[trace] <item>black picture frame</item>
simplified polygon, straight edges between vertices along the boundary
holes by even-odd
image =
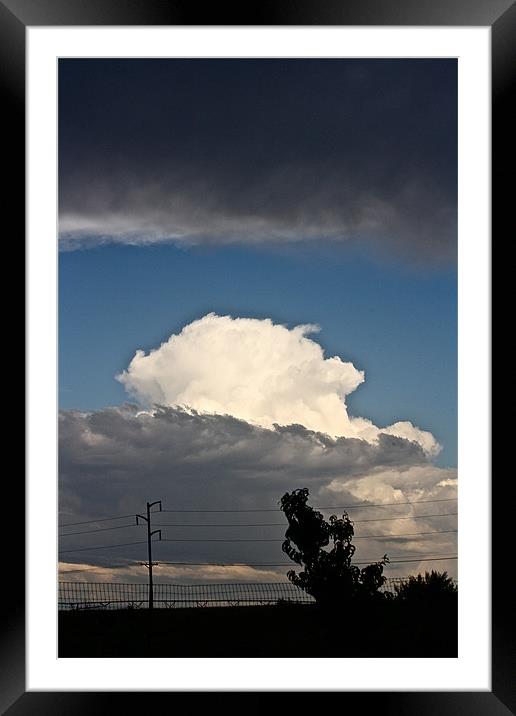
[[[502,241],[502,228],[510,226],[509,216],[514,201],[505,201],[511,188],[509,164],[514,153],[514,142],[509,104],[516,60],[516,6],[512,0],[265,0],[259,3],[237,6],[218,3],[205,6],[191,0],[0,0],[0,78],[3,100],[4,137],[15,151],[3,168],[8,180],[4,195],[15,221],[17,242],[23,247],[25,203],[25,28],[35,26],[112,25],[307,25],[490,26],[492,35],[492,234]],[[510,504],[502,495],[502,475],[492,476],[492,690],[488,692],[463,691],[441,692],[348,692],[344,694],[346,708],[368,707],[399,716],[435,714],[501,715],[515,712],[514,660],[511,606],[505,606],[503,596],[509,589],[507,572],[503,565],[509,545]],[[11,716],[26,714],[93,714],[120,712],[123,706],[120,700],[129,697],[132,707],[150,709],[158,696],[167,698],[170,707],[172,694],[152,692],[152,705],[148,701],[150,693],[25,691],[25,611],[22,568],[18,557],[17,562],[15,598],[4,608],[0,647],[0,709]],[[18,556],[24,553],[21,506],[25,501],[25,481],[19,473],[3,483],[7,493],[4,504],[18,505],[16,537]],[[188,693],[199,707],[212,695],[202,692]],[[267,692],[255,695],[257,706],[264,703]]]

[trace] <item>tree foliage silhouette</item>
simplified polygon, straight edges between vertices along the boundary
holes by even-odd
[[[361,569],[351,563],[356,548],[351,542],[354,535],[353,524],[345,512],[340,519],[334,514],[326,521],[321,513],[307,505],[309,491],[305,487],[283,495],[280,502],[281,508],[289,523],[281,549],[295,562],[304,568],[298,575],[293,569],[287,573],[288,580],[313,596],[320,604],[336,604],[350,599],[363,598],[371,598],[378,595],[378,591],[385,581],[383,574],[383,566],[389,561],[386,554],[380,562],[370,564]],[[331,544],[331,549],[325,549]]]
[[[441,599],[457,594],[457,588],[452,578],[449,577],[446,571],[440,572],[433,570],[430,572],[425,572],[425,575],[410,576],[407,581],[395,586],[395,595],[397,599],[404,601],[432,601]]]

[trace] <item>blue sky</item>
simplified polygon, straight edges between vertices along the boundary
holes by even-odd
[[[315,337],[329,356],[338,355],[366,372],[366,382],[347,398],[350,414],[366,416],[381,426],[405,419],[433,433],[444,448],[436,463],[449,467],[456,465],[457,417],[456,360],[456,273],[454,268],[409,266],[384,259],[378,260],[369,252],[315,247],[284,250],[245,247],[179,248],[172,245],[145,247],[111,245],[60,254],[59,314],[60,318],[60,403],[62,408],[95,409],[124,402],[130,398],[114,376],[127,367],[137,348],[149,352],[190,322],[210,312],[243,317],[270,318],[291,327],[300,323],[317,323],[322,331]]]

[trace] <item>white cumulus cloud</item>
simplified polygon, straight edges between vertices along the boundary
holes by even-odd
[[[179,334],[173,335],[158,348],[147,355],[139,349],[126,370],[116,377],[140,403],[148,407],[158,404],[171,407],[183,406],[205,413],[232,416],[266,428],[281,425],[299,424],[309,429],[336,437],[359,438],[375,444],[381,432],[417,443],[429,457],[436,455],[441,449],[433,435],[405,421],[381,428],[365,418],[349,416],[345,400],[364,380],[364,372],[337,356],[325,357],[323,349],[310,335],[319,329],[313,325],[299,325],[291,329],[267,319],[235,318],[211,313],[184,327]]]

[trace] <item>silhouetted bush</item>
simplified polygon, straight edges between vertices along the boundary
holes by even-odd
[[[404,582],[394,586],[395,595],[398,600],[409,602],[430,601],[436,601],[448,598],[457,594],[457,588],[452,578],[448,576],[447,572],[438,572],[433,570],[430,572],[425,572],[424,576],[420,574],[416,576],[411,576]]]
[[[350,564],[356,547],[351,543],[354,533],[353,524],[345,512],[341,519],[333,514],[326,522],[322,514],[307,505],[309,491],[305,487],[286,494],[280,500],[281,508],[289,523],[281,549],[295,562],[305,568],[298,574],[292,569],[287,574],[288,579],[294,584],[313,596],[319,604],[336,605],[351,599],[362,599],[383,598],[383,594],[378,591],[385,581],[383,574],[383,566],[389,561],[386,555],[381,561],[368,565],[362,569]],[[332,545],[330,549],[324,550],[331,541]]]

